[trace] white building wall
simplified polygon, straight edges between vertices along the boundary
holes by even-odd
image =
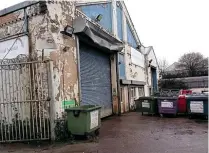
[[[138,65],[133,64],[132,59],[131,51],[131,47],[129,45],[125,45],[125,58],[126,64],[125,62],[126,70],[126,79],[128,80],[141,81],[145,82],[146,81],[145,78],[145,68],[142,67]]]
[[[152,60],[151,65],[152,66],[156,68],[157,72],[157,81],[159,78],[159,70],[157,61],[153,48],[150,49],[152,50],[150,50],[148,55],[147,56],[147,61],[148,63],[151,59]],[[146,68],[149,70],[147,70],[148,72],[147,85],[145,87],[145,95],[147,96],[151,95],[150,94],[149,88],[152,88],[152,78],[151,67]]]

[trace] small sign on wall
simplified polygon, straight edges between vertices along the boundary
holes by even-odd
[[[21,37],[20,37],[8,40],[1,42],[0,43],[0,59],[3,59],[6,55],[6,59],[11,59],[15,58],[19,55],[28,55],[29,53],[29,47],[28,40],[28,36],[23,36]]]
[[[66,101],[62,101],[62,108],[66,109],[67,108],[71,107],[75,107],[76,102],[74,101],[76,100],[64,100]]]
[[[137,50],[133,48],[131,48],[131,59],[132,63],[136,65],[144,68],[145,67],[145,63],[143,62],[145,62],[144,57],[144,55],[140,52]]]

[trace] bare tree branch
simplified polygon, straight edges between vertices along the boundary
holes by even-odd
[[[193,76],[197,71],[205,68],[208,66],[208,58],[204,58],[202,54],[198,52],[194,52],[190,53],[187,53],[180,57],[179,61],[177,62],[179,63],[177,67],[182,69],[183,70],[187,70],[189,72],[189,76]]]

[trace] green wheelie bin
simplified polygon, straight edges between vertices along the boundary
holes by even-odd
[[[189,118],[192,118],[194,116],[204,116],[207,120],[208,118],[208,96],[204,94],[200,94],[202,95],[194,95],[186,96],[187,106],[187,107]]]
[[[153,115],[158,113],[157,98],[158,97],[141,97],[136,100],[135,101],[136,107],[136,111],[141,112],[143,116],[144,112],[145,112],[149,114]]]
[[[67,120],[68,130],[71,135],[77,135],[84,136],[93,135],[91,134],[99,135],[99,130],[101,126],[101,122],[100,111],[101,107],[100,106],[90,105],[82,105],[84,106],[73,107],[66,109],[67,115]]]

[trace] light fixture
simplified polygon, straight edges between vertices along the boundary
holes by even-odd
[[[153,59],[149,60],[149,63],[153,62],[152,61],[152,60]]]
[[[61,33],[68,36],[72,37],[73,31],[74,33],[74,28],[70,26],[67,25],[64,29],[64,31],[59,32]]]
[[[149,63],[148,67],[151,67],[152,58],[150,61],[149,59]]]
[[[139,45],[135,48],[137,49],[140,49],[141,45]]]
[[[96,18],[96,21],[99,22],[101,21],[103,16],[101,15],[103,14],[99,14]]]

